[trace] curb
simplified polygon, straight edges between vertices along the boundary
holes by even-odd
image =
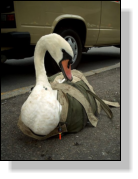
[[[21,88],[6,92],[2,93],[1,94],[1,100],[5,100],[10,98],[13,97],[23,94],[24,94],[30,91],[30,89],[35,85],[31,85],[31,86]],[[94,70],[93,70],[86,72],[83,73],[85,77],[86,77],[99,73],[107,71],[113,69],[120,67],[120,63],[110,66]]]
[[[94,70],[93,70],[86,72],[83,73],[85,77],[86,77],[99,73],[107,71],[113,69],[120,67],[120,63],[117,63],[117,64],[110,66],[98,69]]]

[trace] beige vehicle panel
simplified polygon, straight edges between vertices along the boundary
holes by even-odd
[[[16,22],[17,28],[15,29],[1,29],[1,33],[12,32],[12,31],[23,32],[29,32],[31,36],[31,44],[35,45],[40,37],[47,34],[52,33],[56,26],[61,20],[69,18],[82,20],[86,27],[86,36],[85,47],[89,47],[97,45],[98,46],[108,44],[120,44],[120,3],[116,3],[112,1],[14,1],[14,5]],[[80,29],[81,32],[81,26]]]
[[[85,20],[87,31],[86,46],[91,46],[95,44],[96,44],[97,39],[99,31],[100,21],[101,5],[101,1],[91,1],[87,2],[83,1],[32,1],[34,2],[28,1],[15,1],[14,3],[16,15],[17,31],[26,31],[30,32],[31,36],[31,44],[35,44],[39,38],[43,35],[45,35],[51,33],[52,29],[54,29],[53,24],[57,24],[56,19],[61,20],[57,17],[62,17],[63,20],[62,14],[63,15],[67,16],[71,18],[75,18],[75,15]],[[71,16],[74,15],[74,17]]]
[[[100,45],[120,44],[120,2],[112,1],[102,1],[102,9],[101,20],[100,31],[97,44],[95,45]]]

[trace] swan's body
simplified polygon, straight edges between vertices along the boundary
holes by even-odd
[[[21,109],[21,119],[24,124],[28,127],[35,133],[39,135],[46,135],[50,133],[51,131],[55,129],[58,124],[60,119],[60,115],[62,108],[60,104],[57,99],[57,91],[53,90],[52,89],[50,84],[48,81],[44,65],[44,58],[46,50],[48,50],[51,55],[58,65],[63,60],[63,54],[62,50],[63,50],[72,57],[73,57],[73,52],[69,44],[60,36],[56,34],[51,34],[41,37],[40,39],[37,43],[35,50],[34,56],[34,60],[36,75],[36,85],[28,98],[23,105]]]

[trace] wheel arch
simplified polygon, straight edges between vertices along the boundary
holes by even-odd
[[[85,44],[87,33],[87,28],[85,20],[80,16],[76,15],[72,15],[64,14],[66,15],[61,15],[57,17],[54,21],[52,25],[51,33],[59,33],[57,32],[63,28],[70,28],[77,32],[77,33],[79,36],[81,40],[83,47]],[[80,29],[81,26],[81,31]]]

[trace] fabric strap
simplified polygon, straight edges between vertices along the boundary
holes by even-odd
[[[95,97],[100,103],[103,109],[109,117],[110,118],[114,117],[113,116],[113,113],[112,112],[108,106],[109,105],[106,105],[104,101],[99,98],[96,94],[89,90],[86,91],[94,96],[92,97]]]

